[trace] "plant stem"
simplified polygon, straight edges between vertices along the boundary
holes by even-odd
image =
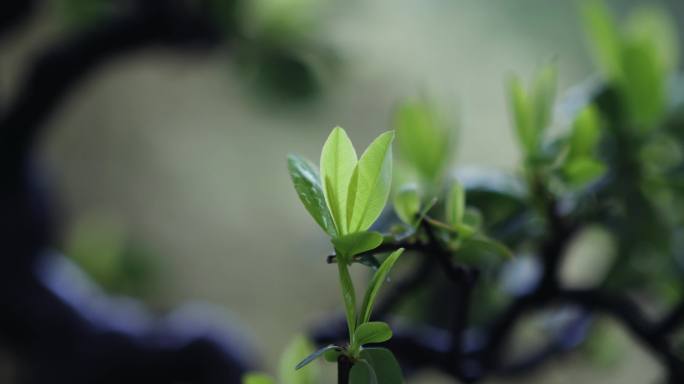
[[[350,345],[354,345],[354,336],[356,324],[356,295],[352,280],[349,272],[348,265],[344,262],[340,260],[338,263],[338,268],[341,287],[345,309],[345,313],[348,327]]]
[[[338,384],[349,384],[349,379],[350,371],[352,366],[351,362],[348,357],[344,355],[340,355],[338,359]]]

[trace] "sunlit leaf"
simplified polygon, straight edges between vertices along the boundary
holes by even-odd
[[[364,231],[362,232],[358,232],[332,239],[332,242],[339,256],[340,256],[348,263],[353,256],[377,248],[383,241],[383,237],[380,233],[371,231]]]
[[[355,342],[359,345],[363,345],[371,343],[381,343],[389,340],[392,336],[392,332],[388,324],[375,321],[377,322],[371,322],[361,323],[357,328],[355,332]]]
[[[360,324],[368,322],[371,315],[373,305],[382,284],[385,280],[391,269],[398,259],[401,254],[403,253],[404,249],[400,248],[389,255],[375,273],[366,292],[361,308],[359,319]]]
[[[392,165],[392,157],[391,146],[394,136],[394,132],[390,131],[382,134],[372,142],[361,157],[352,175],[348,191],[347,214],[348,229],[350,233],[368,229],[378,217],[384,208],[390,192]]]
[[[315,168],[307,161],[301,157],[296,155],[288,155],[288,169],[297,194],[307,210],[317,223],[331,236],[336,236],[337,234],[332,217],[326,204],[324,194],[321,187],[319,175]]]
[[[337,231],[340,235],[348,233],[346,216],[348,188],[351,177],[357,163],[357,158],[355,150],[351,142],[344,129],[336,126],[330,134],[323,147],[320,160],[321,178],[325,199],[329,208],[337,229]]]

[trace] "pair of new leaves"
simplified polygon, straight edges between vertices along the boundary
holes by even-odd
[[[351,256],[376,248],[384,239],[380,233],[367,231],[383,210],[390,192],[392,165],[391,145],[395,134],[391,131],[382,134],[372,142],[359,160],[353,146],[345,131],[338,126],[331,133],[325,143],[321,154],[320,167],[320,175],[310,163],[297,155],[289,155],[288,166],[296,190],[302,202],[307,210],[324,231],[330,235],[338,255],[338,261],[349,263]]]

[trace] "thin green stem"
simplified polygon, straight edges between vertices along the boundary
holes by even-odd
[[[354,345],[354,336],[356,325],[356,294],[349,270],[348,264],[344,262],[338,262],[338,268],[342,292],[344,304],[345,304],[345,312],[349,333],[349,337],[350,345]]]

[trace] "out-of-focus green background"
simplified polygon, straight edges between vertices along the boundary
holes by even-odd
[[[561,91],[593,74],[578,16],[577,2],[560,0],[472,1],[450,0],[353,0],[329,3],[315,39],[329,45],[340,56],[339,69],[326,79],[320,96],[308,101],[262,99],[241,80],[229,46],[193,56],[165,50],[145,50],[111,62],[87,79],[52,118],[40,152],[56,187],[65,224],[65,240],[75,228],[105,219],[120,226],[129,237],[149,251],[155,283],[140,297],[161,313],[188,301],[205,301],[227,308],[253,335],[270,368],[275,366],[278,353],[292,336],[341,307],[335,273],[323,260],[330,250],[325,237],[298,202],[286,171],[285,155],[296,151],[317,162],[321,146],[331,127],[342,125],[361,148],[380,132],[391,128],[391,111],[399,99],[425,93],[439,97],[460,119],[458,164],[493,166],[515,171],[518,158],[504,100],[503,81],[509,71],[529,75],[543,62],[554,58],[559,66]],[[576,355],[550,365],[534,376],[538,383],[647,383],[658,377],[658,365],[626,337],[623,346],[629,351],[617,367],[595,367]],[[2,96],[11,93],[33,52],[56,37],[63,29],[54,4],[45,7],[26,29],[1,45]],[[645,1],[617,1],[610,3],[620,14]],[[658,3],[683,18],[684,4],[675,0]],[[420,376],[414,382],[441,382],[439,378]]]

